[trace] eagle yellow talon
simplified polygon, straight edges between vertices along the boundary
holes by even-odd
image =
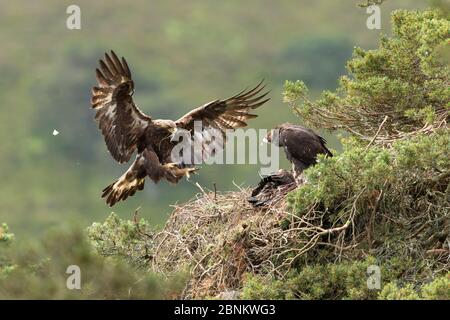
[[[193,168],[187,168],[183,169],[186,170],[185,173],[185,175],[188,177],[186,178],[190,178],[191,173],[193,174],[197,174],[197,172],[199,168],[195,167],[191,167]]]

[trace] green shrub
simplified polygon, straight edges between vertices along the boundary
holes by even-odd
[[[369,141],[374,137],[376,142],[387,144],[395,139],[406,138],[422,129],[429,132],[434,128],[445,126],[445,122],[448,118],[450,96],[448,63],[441,58],[443,46],[448,52],[448,41],[450,33],[450,21],[442,16],[438,11],[415,11],[397,10],[392,15],[393,33],[391,37],[383,36],[379,48],[372,50],[355,49],[351,60],[347,63],[348,75],[341,77],[339,87],[335,92],[325,91],[318,101],[310,101],[307,96],[307,89],[302,81],[286,81],[284,99],[307,125],[317,128],[333,130],[344,130],[361,139]]]
[[[150,228],[148,222],[142,219],[138,221],[123,220],[113,213],[102,223],[93,223],[87,230],[88,237],[99,254],[106,257],[113,256],[118,257],[122,257],[129,263],[137,267],[145,266],[151,257],[150,249],[153,244],[153,232]]]
[[[388,300],[417,300],[420,298],[416,291],[414,290],[412,285],[410,284],[406,285],[405,287],[399,288],[394,283],[390,283],[385,286],[380,294],[379,299]]]
[[[369,258],[363,261],[360,261],[309,265],[292,272],[283,280],[276,280],[270,277],[258,276],[250,277],[244,284],[242,298],[247,299],[300,299],[304,300],[325,299],[376,299],[379,290],[372,290],[368,289],[367,282],[368,277],[367,272],[367,267],[376,263],[375,258]]]
[[[423,286],[421,291],[423,299],[432,300],[450,300],[450,272],[445,275],[436,278],[430,283]]]
[[[319,299],[350,299],[354,300],[365,299],[408,300],[417,300],[421,299],[434,300],[450,300],[450,273],[435,278],[432,282],[422,285],[415,286],[411,282],[398,286],[398,274],[387,272],[392,265],[397,265],[399,261],[393,262],[389,261],[380,267],[381,273],[381,289],[369,289],[367,285],[368,276],[367,271],[368,266],[376,264],[375,258],[370,257],[364,261],[360,261],[320,264],[305,267],[300,270],[294,271],[283,280],[278,279],[265,275],[248,275],[243,285],[241,299],[300,299],[304,300]]]
[[[12,242],[14,238],[14,234],[10,233],[9,234],[9,229],[6,223],[2,223],[0,226],[0,243],[7,244]]]
[[[10,268],[7,274],[0,278],[0,299],[144,299],[155,299],[172,298],[177,297],[184,286],[185,276],[181,274],[172,276],[168,279],[145,270],[140,270],[132,267],[120,256],[103,257],[97,254],[83,233],[74,229],[51,232],[43,239],[30,244],[22,245],[15,243],[5,257],[14,268]],[[68,289],[66,285],[67,279],[70,275],[65,272],[70,265],[76,265],[80,267],[81,273],[81,289]]]
[[[402,287],[398,287],[395,282],[391,282],[384,286],[382,291],[379,296],[379,299],[396,300],[416,300],[420,299],[431,300],[450,300],[450,273],[446,273],[448,274],[437,277],[431,282],[422,286],[418,289],[414,289],[412,284],[408,284]]]
[[[346,131],[350,135],[343,140],[343,152],[331,158],[319,157],[319,163],[304,172],[307,183],[291,193],[287,201],[295,214],[314,225],[307,230],[318,230],[305,236],[305,240],[316,235],[316,244],[308,249],[308,254],[298,258],[296,267],[302,271],[305,262],[333,262],[338,258],[359,259],[367,253],[376,257],[379,262],[393,267],[386,270],[390,278],[401,286],[397,291],[392,285],[386,288],[384,297],[394,298],[398,296],[413,297],[419,293],[409,295],[409,291],[416,289],[448,268],[448,250],[450,191],[450,160],[448,153],[450,144],[449,115],[450,90],[447,84],[450,80],[450,68],[441,57],[443,46],[447,49],[450,32],[450,22],[435,11],[399,11],[392,13],[393,34],[382,38],[379,48],[367,51],[357,48],[347,66],[349,74],[341,78],[339,87],[335,92],[325,91],[317,102],[307,99],[307,88],[302,81],[286,82],[284,98],[305,123],[313,127]],[[440,255],[430,254],[436,249],[444,253]],[[329,246],[316,245],[319,241]]]
[[[0,278],[6,275],[14,269],[14,266],[8,255],[9,249],[10,251],[10,246],[14,239],[14,234],[10,233],[7,224],[4,223],[0,225]]]

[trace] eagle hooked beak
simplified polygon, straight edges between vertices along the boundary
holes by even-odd
[[[272,131],[268,131],[270,132],[263,138],[262,142],[264,143],[268,143],[268,144],[272,142]]]

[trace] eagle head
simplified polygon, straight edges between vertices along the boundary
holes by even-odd
[[[272,129],[271,129],[263,139],[263,142],[268,143],[272,143],[276,145],[277,146],[281,146],[279,137],[281,128],[276,127],[278,128]]]
[[[155,119],[157,120],[153,120],[153,123],[160,129],[170,133],[172,137],[177,130],[178,129],[174,121],[170,120],[162,119]]]

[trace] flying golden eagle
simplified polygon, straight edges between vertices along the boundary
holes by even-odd
[[[317,159],[317,154],[324,154],[330,157],[334,155],[326,148],[326,140],[310,129],[301,126],[288,123],[284,123],[271,130],[265,138],[265,141],[270,142],[284,149],[287,158],[292,164],[292,169],[295,178],[299,177],[303,170],[315,164]]]
[[[92,91],[92,106],[96,111],[95,118],[104,137],[108,149],[114,159],[120,163],[129,161],[133,153],[137,151],[136,159],[125,173],[117,180],[104,189],[102,196],[110,206],[135,194],[136,191],[144,188],[145,177],[147,176],[156,183],[161,179],[165,179],[172,183],[177,183],[183,176],[189,176],[196,168],[185,166],[179,163],[174,163],[171,158],[171,152],[176,144],[170,138],[177,129],[184,129],[193,132],[194,121],[202,121],[203,126],[218,129],[224,134],[226,129],[232,129],[246,126],[246,120],[257,116],[249,113],[251,109],[255,109],[269,100],[266,96],[269,92],[261,93],[265,86],[260,83],[254,88],[250,90],[245,90],[225,100],[215,100],[194,109],[176,121],[169,120],[153,119],[139,110],[132,98],[134,91],[134,84],[128,64],[124,58],[120,60],[112,50],[110,55],[106,53],[104,60],[100,60],[100,68],[95,70],[98,84]]]

